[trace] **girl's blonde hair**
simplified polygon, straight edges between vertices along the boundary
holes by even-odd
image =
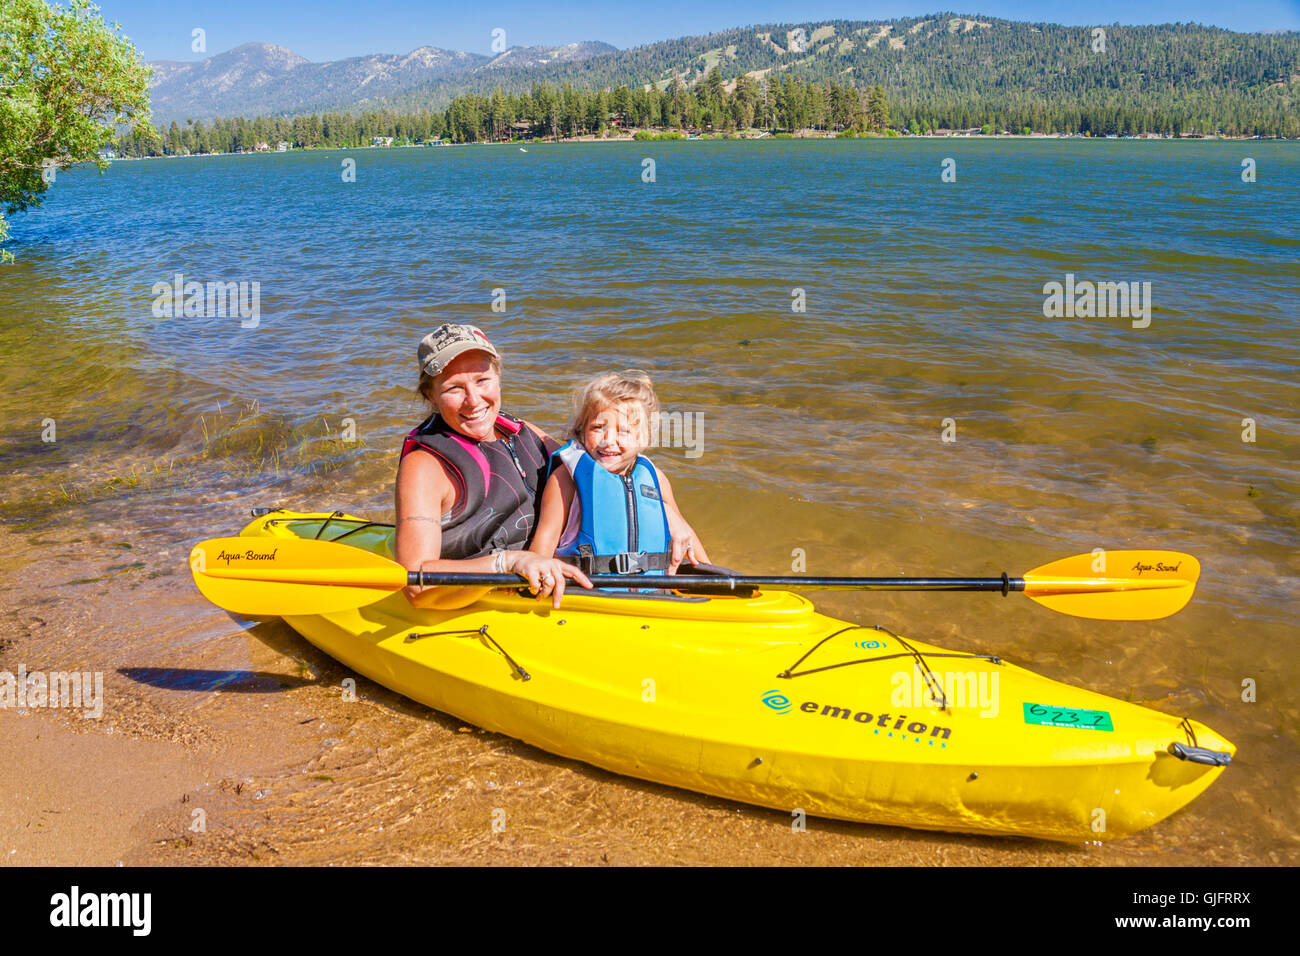
[[[605,373],[592,379],[574,393],[574,412],[568,431],[570,437],[580,441],[587,425],[605,408],[614,407],[623,412],[631,423],[639,426],[643,446],[648,445],[651,432],[658,419],[660,407],[648,374],[641,370],[630,369],[622,372]]]

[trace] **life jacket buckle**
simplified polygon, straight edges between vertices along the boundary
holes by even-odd
[[[640,559],[646,556],[645,552],[624,552],[614,555],[614,562],[617,573],[624,575],[645,573],[649,568],[641,563]]]

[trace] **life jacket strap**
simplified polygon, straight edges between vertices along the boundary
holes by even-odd
[[[623,552],[615,554],[595,554],[589,545],[579,545],[579,553],[571,555],[556,555],[557,559],[577,567],[586,575],[609,573],[624,575],[644,573],[654,571],[667,571],[671,564],[672,556],[670,552]]]

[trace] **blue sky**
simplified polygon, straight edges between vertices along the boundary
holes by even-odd
[[[552,45],[581,40],[603,40],[621,48],[756,23],[801,23],[829,19],[868,20],[933,13],[946,8],[1007,19],[1083,25],[1197,22],[1243,31],[1300,29],[1300,0],[1254,0],[1226,3],[1222,0],[982,0],[938,0],[867,2],[860,0],[592,0],[511,0],[475,3],[404,0],[208,0],[179,4],[172,0],[100,0],[104,19],[118,22],[146,60],[198,60],[250,41],[283,45],[315,62],[371,53],[401,53],[425,45],[483,53],[491,52],[493,28],[503,28],[507,45]],[[206,53],[193,53],[191,37],[194,27],[206,30]]]

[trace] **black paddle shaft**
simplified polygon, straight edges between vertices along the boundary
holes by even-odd
[[[694,575],[653,576],[641,575],[593,575],[589,578],[595,586],[606,588],[657,588],[682,591],[704,591],[720,593],[763,587],[786,590],[992,591],[1004,593],[1025,590],[1025,579],[1003,576],[996,578],[908,578],[820,577],[785,576],[778,577]],[[526,583],[521,577],[512,574],[472,573],[409,572],[408,583],[413,586],[519,587]]]

